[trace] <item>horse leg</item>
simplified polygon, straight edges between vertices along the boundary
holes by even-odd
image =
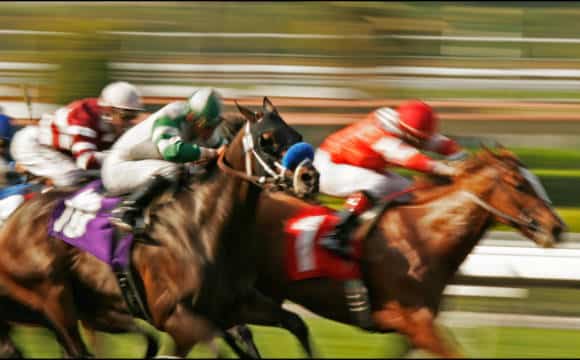
[[[195,314],[186,307],[187,305],[183,303],[179,303],[172,309],[168,312],[169,316],[164,320],[161,329],[170,335],[174,342],[175,348],[174,352],[176,356],[185,357],[197,343],[202,342],[209,344],[214,337],[219,334],[218,329],[209,321],[202,317]]]
[[[402,334],[407,336],[411,343],[414,347],[428,351],[440,357],[461,357],[458,351],[448,344],[438,331],[435,325],[435,317],[432,311],[426,307],[414,308],[405,308],[396,303],[389,303],[386,307],[373,313],[373,319],[376,325],[380,330],[387,331],[394,330]]]
[[[242,324],[227,330],[224,335],[224,338],[228,344],[236,353],[240,358],[244,357],[255,358],[262,358],[255,343],[253,338],[253,334],[250,329],[247,325]],[[243,350],[238,346],[238,341],[244,344],[244,345],[247,350]]]
[[[0,268],[0,277],[2,285],[11,296],[14,301],[34,310],[40,313],[44,319],[44,324],[51,330],[52,330],[58,341],[65,350],[65,356],[72,357],[93,357],[88,351],[81,337],[77,321],[76,310],[70,288],[67,284],[48,281],[37,285],[36,289],[41,289],[40,291],[27,288],[22,286],[9,275],[5,270]]]
[[[72,293],[63,284],[51,284],[50,289],[44,298],[43,310],[47,318],[50,322],[58,341],[64,349],[66,357],[93,357],[86,347],[84,342],[81,337],[78,325],[78,319],[76,315],[77,310],[74,304]]]
[[[226,342],[234,351],[239,358],[262,358],[253,340],[253,336],[250,329],[245,325],[238,325],[229,329],[223,333],[222,337]],[[238,341],[242,342],[247,350],[243,349],[238,343]]]
[[[305,322],[296,314],[282,308],[280,304],[275,302],[254,289],[243,301],[238,314],[239,318],[238,324],[251,324],[282,327],[291,333],[296,337],[307,356],[311,358],[315,356],[311,344],[309,330]],[[248,328],[249,339],[251,339],[251,333]],[[255,346],[252,339],[252,346]]]
[[[130,315],[117,312],[107,312],[103,314],[99,314],[93,318],[82,318],[81,323],[91,339],[94,352],[99,347],[97,341],[99,337],[97,336],[96,331],[100,331],[114,334],[127,333],[136,333],[145,337],[147,344],[147,346],[144,358],[151,358],[158,354],[160,346],[158,336],[152,331],[142,326]]]
[[[11,329],[11,325],[6,322],[0,321],[0,358],[24,358],[21,352],[11,339],[10,334]]]

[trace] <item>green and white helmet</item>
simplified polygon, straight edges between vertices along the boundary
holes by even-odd
[[[203,88],[195,91],[188,101],[189,111],[194,113],[197,121],[200,121],[200,126],[205,127],[215,127],[221,122],[222,104],[221,97],[213,88]]]

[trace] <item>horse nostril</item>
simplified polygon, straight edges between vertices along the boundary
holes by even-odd
[[[558,225],[557,225],[552,228],[552,234],[555,240],[558,241],[560,240],[561,236],[561,235],[563,231],[564,230],[562,226]]]

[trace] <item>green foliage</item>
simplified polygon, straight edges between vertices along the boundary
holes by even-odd
[[[115,51],[119,49],[114,38],[101,32],[113,29],[112,24],[104,20],[94,20],[89,22],[84,20],[70,20],[66,22],[58,22],[50,30],[55,31],[74,33],[51,38],[48,45],[52,50],[47,57],[47,61],[59,66],[55,79],[54,98],[56,103],[64,104],[76,99],[87,97],[96,97],[104,86],[112,80],[108,66],[108,62],[113,61],[118,55]]]

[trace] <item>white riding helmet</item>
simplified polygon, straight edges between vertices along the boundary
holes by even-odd
[[[119,81],[107,85],[101,92],[98,102],[98,106],[109,106],[115,108],[127,110],[135,110],[140,111],[144,110],[140,94],[135,86],[127,82]]]
[[[223,107],[221,97],[215,89],[209,88],[203,88],[196,90],[188,100],[189,110],[194,113],[196,117],[201,118],[202,123],[200,125],[204,127],[215,127],[220,123],[221,119],[222,107]]]

